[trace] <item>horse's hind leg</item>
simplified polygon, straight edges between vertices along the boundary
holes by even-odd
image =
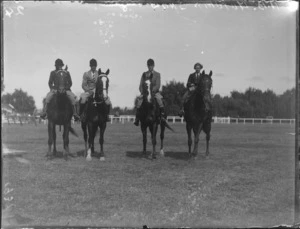
[[[50,121],[48,121],[48,151],[46,155],[48,159],[52,159],[53,157],[52,149],[53,139],[53,133],[54,129],[53,126],[54,126],[52,122]]]
[[[193,129],[194,133],[194,147],[193,151],[192,156],[196,157],[198,153],[198,150],[199,136],[202,129],[203,123],[201,123],[198,128],[195,128]]]
[[[102,125],[101,127],[100,125],[100,136],[99,140],[100,146],[100,161],[105,161],[105,157],[103,149],[104,139],[104,134],[106,127],[106,123],[105,121]]]
[[[164,137],[165,127],[164,123],[161,123],[161,130],[160,134],[161,144],[160,152],[161,156],[165,156],[164,153]]]
[[[158,126],[155,122],[152,127],[151,129],[150,127],[152,141],[152,145],[153,147],[151,157],[152,159],[156,159],[156,137]]]
[[[205,155],[207,159],[209,156],[209,143],[211,135],[210,134],[211,129],[211,125],[210,123],[206,123],[203,128],[204,131],[206,135],[206,155]]]
[[[188,122],[186,123],[186,127],[188,138],[188,153],[190,158],[191,156],[191,152],[192,140],[191,133],[192,129],[191,124],[190,126]]]

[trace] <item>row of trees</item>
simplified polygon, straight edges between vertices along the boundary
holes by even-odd
[[[213,111],[213,116],[226,117],[231,117],[264,118],[268,116],[273,116],[273,118],[294,118],[295,112],[295,89],[286,90],[282,95],[277,95],[271,90],[262,91],[262,90],[249,87],[245,92],[239,92],[235,90],[230,93],[230,96],[222,96],[218,94],[212,95]],[[177,115],[181,107],[182,98],[186,90],[185,84],[181,82],[171,81],[162,87],[162,94],[164,98],[166,106],[165,108],[168,115]],[[135,110],[127,107],[123,109],[119,107],[114,107],[112,110],[112,114],[127,115],[131,115],[135,114]]]
[[[29,95],[21,89],[14,89],[16,90],[12,93],[7,93],[3,95],[2,95],[1,99],[2,103],[9,104],[13,105],[17,113],[27,113],[32,114],[36,108],[35,103],[35,101],[33,97]]]
[[[212,95],[213,108],[213,115],[221,117],[243,117],[264,118],[267,116],[272,116],[275,118],[294,118],[295,112],[295,89],[286,90],[282,95],[277,95],[271,90],[264,91],[250,87],[244,92],[239,92],[235,90],[230,93],[230,96],[225,96],[223,97],[218,94]],[[181,107],[182,98],[186,90],[185,84],[181,82],[171,81],[162,87],[162,94],[164,98],[166,106],[165,108],[168,115],[177,115]],[[4,94],[1,99],[3,103],[10,104],[14,106],[17,112],[22,113],[33,113],[36,107],[33,97],[29,95],[21,89],[16,89],[12,94],[8,93]],[[113,107],[111,110],[111,114],[118,115],[135,115],[135,108],[129,108]]]

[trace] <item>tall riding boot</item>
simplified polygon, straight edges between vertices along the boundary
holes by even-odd
[[[76,105],[73,105],[72,108],[74,120],[77,121],[80,119],[79,115],[77,113]]]
[[[134,125],[137,126],[139,126],[139,118],[140,114],[139,113],[139,109],[137,109],[136,114]]]
[[[45,119],[46,119],[47,115],[47,108],[48,104],[45,102],[43,107],[42,114],[41,113],[40,118]]]

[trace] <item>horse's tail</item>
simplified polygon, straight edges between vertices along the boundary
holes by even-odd
[[[79,137],[75,130],[70,126],[69,130],[71,134],[72,134],[77,137]]]
[[[161,119],[162,124],[166,126],[167,128],[173,132],[175,132],[173,128],[170,127],[170,126],[164,118],[162,121]]]

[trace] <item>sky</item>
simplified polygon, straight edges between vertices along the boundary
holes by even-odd
[[[151,57],[155,62],[155,70],[161,73],[162,86],[173,80],[186,83],[195,63],[200,62],[204,67],[204,71],[213,71],[213,94],[228,95],[234,90],[243,92],[251,86],[263,90],[272,89],[277,95],[295,86],[296,18],[296,12],[287,7],[236,7],[221,5],[200,4],[159,6],[155,5],[115,5],[83,4],[79,2],[36,2],[8,1],[3,3],[4,16],[3,23],[4,84],[5,88],[4,93],[11,93],[16,89],[21,89],[34,97],[37,108],[42,108],[42,100],[49,91],[48,82],[50,73],[54,68],[54,63],[57,58],[61,58],[67,66],[73,81],[72,91],[78,96],[83,92],[81,86],[83,74],[90,69],[89,64],[90,59],[95,58],[103,71],[110,69],[110,83],[109,94],[113,106],[132,107],[134,99],[139,93],[138,87],[142,73],[147,70],[146,62]]]

